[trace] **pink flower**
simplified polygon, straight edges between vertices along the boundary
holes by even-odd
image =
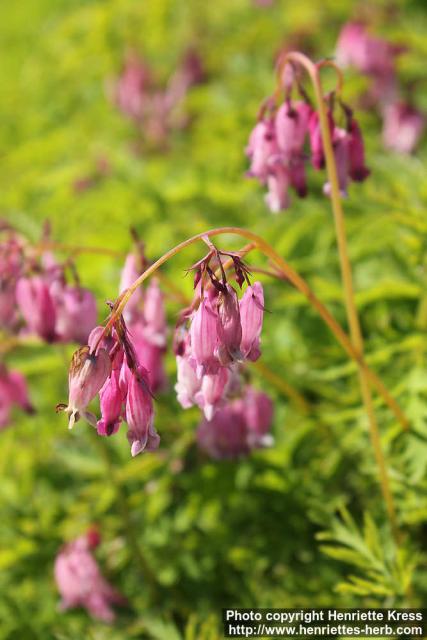
[[[30,401],[28,391],[26,380],[20,372],[12,370],[8,371],[4,365],[0,367],[0,428],[7,426],[10,420],[10,415],[11,409],[15,406],[19,407],[28,413],[33,413],[34,410]]]
[[[229,370],[223,367],[222,366],[216,374],[207,374],[203,376],[200,390],[196,395],[196,401],[199,407],[202,409],[207,420],[212,420],[216,410],[220,406],[224,399],[230,375]]]
[[[167,325],[164,304],[164,297],[157,280],[153,279],[150,283],[145,293],[144,299],[143,316],[145,325],[144,332],[146,339],[154,345],[158,347],[164,347],[166,344]]]
[[[384,111],[383,143],[386,147],[401,154],[409,154],[414,151],[422,135],[425,128],[426,120],[425,116],[414,107],[408,104],[400,102],[397,102],[386,107]]]
[[[122,410],[124,399],[119,383],[119,370],[115,369],[111,373],[110,377],[108,378],[99,392],[101,413],[101,419],[97,421],[97,430],[99,435],[104,436],[110,436],[116,433],[120,426],[122,418]]]
[[[337,127],[334,129],[333,140],[334,152],[336,164],[339,187],[341,196],[346,198],[350,165],[349,144],[349,136],[345,130]],[[329,198],[331,194],[330,182],[326,182],[323,188],[323,191]]]
[[[111,365],[110,358],[106,350],[101,348],[96,353],[91,353],[88,345],[77,350],[74,354],[71,363],[69,373],[69,397],[68,406],[58,405],[57,410],[61,410],[66,411],[69,415],[69,428],[72,428],[75,422],[82,416],[92,425],[96,427],[96,418],[90,412],[86,411],[86,407],[102,388],[110,373],[111,369]]]
[[[201,381],[196,374],[196,365],[194,360],[185,355],[181,356],[177,354],[176,358],[177,370],[177,382],[175,386],[175,390],[177,394],[177,399],[181,406],[185,409],[192,407],[196,402],[196,394],[200,391],[201,385]]]
[[[217,354],[221,365],[226,365],[232,362],[242,360],[242,355],[240,351],[240,346],[242,335],[242,330],[241,326],[239,304],[236,292],[232,286],[227,284],[225,290],[220,293],[217,306],[218,315],[217,326],[218,343]]]
[[[222,408],[218,409],[210,421],[205,418],[198,427],[197,432],[197,441],[199,448],[205,452],[214,459],[223,459],[236,458],[249,453],[249,446],[247,442],[247,429],[244,417],[242,411],[236,411],[231,403]]]
[[[270,172],[267,179],[268,192],[265,197],[265,201],[267,205],[272,213],[279,213],[280,211],[289,207],[290,202],[288,190],[290,185],[290,175],[288,169],[281,163],[280,158],[276,158],[270,168]]]
[[[349,174],[353,181],[363,181],[368,177],[370,173],[369,169],[365,165],[365,161],[364,146],[362,134],[357,122],[354,118],[352,118],[349,125],[349,139],[348,143],[349,163]]]
[[[16,288],[16,299],[22,314],[30,331],[38,335],[47,341],[52,342],[55,338],[55,332],[56,314],[53,300],[50,294],[48,285],[44,279],[40,276],[35,276],[31,277],[23,277],[19,278]]]
[[[269,434],[273,413],[273,406],[271,400],[264,394],[255,390],[251,387],[246,387],[242,396],[229,402],[218,409],[209,421],[206,417],[200,424],[197,431],[197,440],[199,448],[206,452],[211,458],[218,459],[235,458],[249,453],[252,449],[269,446],[274,442]]]
[[[131,446],[131,455],[135,456],[144,450],[152,451],[158,448],[160,442],[160,438],[156,432],[153,425],[154,412],[152,396],[149,389],[148,376],[147,371],[140,365],[137,371],[132,372],[129,380],[126,401],[126,421],[129,425],[127,436]]]
[[[117,82],[115,92],[115,100],[118,107],[124,115],[138,121],[141,117],[143,112],[144,104],[147,98],[147,90],[150,83],[150,72],[148,68],[144,63],[140,61],[136,55],[133,54],[128,56],[121,74]]]
[[[309,121],[309,136],[310,140],[312,164],[315,170],[319,170],[323,169],[325,165],[325,160],[319,116],[318,111],[312,111]],[[334,124],[332,115],[330,111],[328,111],[328,123],[331,136],[333,138]]]
[[[59,338],[65,341],[74,341],[82,344],[86,344],[90,333],[96,324],[97,318],[97,310],[95,297],[89,290],[78,287],[67,286],[51,286],[51,294],[54,301],[56,317],[56,333]]]
[[[289,100],[281,105],[277,112],[275,119],[275,129],[278,148],[283,155],[284,159],[288,161],[301,155],[308,129],[308,125],[312,109],[306,102],[299,102],[292,104]]]
[[[130,287],[136,279],[140,276],[142,271],[140,263],[140,257],[132,253],[131,253],[126,256],[125,264],[122,270],[119,289],[120,294]],[[132,295],[126,306],[124,314],[124,318],[128,321],[132,319],[142,301],[142,289],[140,286]]]
[[[212,307],[212,304],[207,296],[202,298],[197,310],[192,317],[190,329],[191,350],[196,364],[196,373],[200,379],[205,373],[217,373],[219,366],[219,362],[216,356],[216,351],[218,344],[218,336],[217,332],[218,324],[218,316]]]
[[[269,171],[269,164],[272,157],[278,153],[275,129],[273,118],[259,121],[251,133],[248,145],[246,149],[246,154],[252,162],[247,176],[258,178],[262,182],[266,182]]]
[[[134,324],[129,325],[129,331],[138,361],[147,369],[148,373],[149,384],[152,391],[156,392],[165,388],[167,381],[163,363],[165,352],[165,346],[158,346],[163,338],[160,332],[157,332],[155,325],[151,325],[151,331],[148,335],[155,341],[153,342],[147,338],[147,325],[143,326],[141,322],[137,322]],[[166,325],[163,331],[166,332]],[[146,307],[146,302],[144,308]]]
[[[394,45],[381,38],[372,36],[368,33],[365,24],[358,22],[348,22],[342,29],[339,36],[336,51],[336,55],[337,63],[343,66],[354,66],[361,72],[366,74],[379,76],[392,75],[395,71],[395,57],[403,51],[402,47]]]
[[[246,387],[243,403],[243,410],[248,431],[248,442],[251,447],[267,446],[271,446],[272,442],[272,436],[268,433],[271,427],[274,409],[273,404],[268,395],[262,392],[258,391],[251,387]]]
[[[242,331],[241,350],[245,358],[251,361],[255,361],[261,356],[260,347],[260,336],[263,324],[264,304],[264,297],[262,284],[256,281],[252,286],[248,286],[240,302],[240,312]]]
[[[61,596],[60,609],[64,610],[80,606],[86,608],[92,617],[108,622],[113,622],[115,615],[111,607],[112,604],[124,604],[125,600],[105,579],[102,575],[98,564],[91,552],[97,541],[93,535],[89,535],[80,537],[64,546],[57,555],[54,567],[54,577]]]

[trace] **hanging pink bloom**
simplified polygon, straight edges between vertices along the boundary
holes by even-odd
[[[269,164],[271,160],[278,152],[276,136],[274,124],[274,120],[270,118],[258,122],[252,132],[246,150],[246,154],[251,161],[251,165],[247,175],[251,177],[255,177],[264,183],[267,179],[269,171]]]
[[[207,374],[203,376],[200,390],[196,395],[196,401],[199,407],[202,409],[207,420],[212,420],[216,410],[223,403],[225,396],[228,383],[230,376],[230,371],[222,366],[216,374]]]
[[[119,383],[119,370],[115,369],[111,373],[110,377],[105,382],[99,393],[100,399],[101,419],[97,421],[97,430],[99,435],[104,436],[110,436],[116,433],[120,426],[122,418],[124,398]]]
[[[357,122],[354,118],[352,118],[349,125],[348,154],[349,152],[349,174],[353,181],[363,181],[369,176],[370,170],[365,165],[365,159],[364,146],[362,134]]]
[[[217,306],[218,316],[217,327],[218,343],[217,354],[221,365],[226,365],[232,362],[242,360],[242,355],[240,351],[240,346],[242,335],[242,330],[241,326],[239,304],[236,292],[232,286],[227,284],[225,290],[220,293]]]
[[[241,350],[245,358],[251,361],[255,361],[261,356],[260,345],[260,336],[263,324],[264,306],[264,297],[262,284],[256,281],[252,286],[248,286],[240,302],[240,310],[242,333]]]
[[[55,330],[56,316],[54,304],[50,294],[48,285],[44,279],[40,276],[35,276],[31,277],[23,277],[19,278],[16,288],[16,299],[22,314],[30,331],[36,334],[47,341],[52,342],[55,338]]]
[[[77,350],[74,354],[71,363],[69,373],[69,397],[68,406],[58,405],[57,410],[61,410],[66,411],[69,415],[69,428],[72,428],[75,423],[82,415],[91,425],[96,426],[96,418],[90,412],[86,411],[86,407],[102,388],[110,373],[111,369],[111,362],[108,354],[105,349],[99,349],[96,354],[90,352],[90,348],[86,346]]]
[[[348,22],[342,29],[339,36],[336,51],[336,55],[337,63],[343,66],[353,66],[363,73],[376,76],[392,75],[395,71],[395,57],[404,51],[404,48],[392,44],[381,38],[370,35],[367,30],[366,25],[360,22]]]
[[[0,366],[0,429],[8,425],[10,421],[10,417],[11,409],[15,406],[20,408],[29,413],[33,413],[34,410],[29,398],[28,390],[26,381],[24,377],[20,372],[13,370],[7,370],[5,366]]]
[[[97,318],[97,310],[95,297],[89,290],[78,287],[66,286],[51,287],[51,294],[54,301],[56,317],[56,333],[61,340],[68,341],[74,341],[82,344],[86,344],[90,333],[96,324]]]
[[[181,406],[185,409],[192,407],[196,402],[196,394],[200,391],[201,385],[201,381],[196,374],[196,366],[195,361],[186,355],[181,356],[177,354],[176,358],[177,370],[177,382],[175,386],[175,390],[177,394],[177,399]]]
[[[241,410],[235,410],[231,402],[222,408],[218,409],[210,421],[205,418],[201,423],[197,430],[197,440],[199,448],[205,452],[214,459],[223,459],[236,458],[249,453],[249,446],[247,442],[247,429],[244,416]]]
[[[251,387],[246,387],[245,394],[242,401],[243,405],[243,410],[248,431],[248,442],[251,447],[267,446],[271,446],[272,442],[272,437],[269,433],[272,421],[274,409],[273,404],[268,395],[262,392],[258,391]]]
[[[280,158],[276,158],[272,164],[270,170],[267,180],[268,192],[265,197],[265,201],[267,205],[272,213],[278,213],[282,210],[288,208],[290,204],[289,192],[288,192],[290,184],[290,175],[288,169],[281,163]]]
[[[208,296],[202,298],[197,310],[192,317],[190,329],[191,350],[196,364],[196,371],[199,378],[206,373],[216,373],[220,365],[215,353],[218,345],[218,336],[217,332],[218,324],[218,315],[214,310]]]
[[[157,346],[163,339],[161,333],[157,331],[154,323],[151,325],[152,331],[149,335],[155,341],[153,342],[147,338],[147,326],[140,322],[129,325],[129,331],[138,361],[141,363],[148,372],[149,384],[152,391],[156,392],[165,388],[167,380],[163,362],[165,353],[165,346]],[[147,306],[145,301],[144,308]],[[163,330],[166,331],[166,325]]]
[[[129,379],[126,403],[126,421],[129,425],[127,436],[131,446],[131,455],[135,456],[144,450],[152,451],[158,448],[160,442],[160,438],[156,432],[153,425],[154,412],[152,396],[149,387],[147,371],[140,365],[137,371],[133,372]]]
[[[399,102],[387,106],[384,111],[383,143],[387,148],[402,154],[409,154],[414,151],[423,133],[426,123],[426,119],[424,115],[414,107],[408,104]]]
[[[342,197],[347,197],[347,186],[348,182],[350,165],[349,146],[349,135],[345,130],[336,127],[334,131],[333,142],[334,150],[340,193]],[[326,182],[323,188],[323,191],[329,198],[331,194],[330,182]]]
[[[149,86],[151,82],[149,68],[133,54],[128,56],[121,74],[117,82],[115,92],[115,100],[118,107],[122,113],[130,118],[138,121],[141,117],[143,113],[144,104],[148,97],[147,92]]]
[[[269,446],[274,442],[269,433],[273,412],[273,406],[270,399],[264,394],[255,390],[251,387],[246,387],[242,396],[227,403],[218,409],[210,420],[205,418],[198,427],[197,434],[197,440],[199,447],[211,457],[215,459],[235,458],[249,453],[252,449]]]
[[[275,130],[278,148],[287,162],[293,158],[301,156],[306,136],[308,132],[308,125],[312,109],[306,102],[298,102],[293,104],[288,100],[280,106],[275,117]]]
[[[305,163],[302,157],[296,157],[291,160],[288,168],[289,174],[290,184],[295,190],[297,194],[300,198],[306,197],[308,191],[307,187]]]
[[[140,276],[142,271],[140,261],[141,263],[140,257],[133,253],[131,253],[126,256],[125,264],[121,273],[119,292],[121,293],[130,287],[136,279]],[[132,320],[136,312],[142,301],[142,288],[138,287],[132,295],[127,304],[124,313],[124,317],[126,321]]]
[[[144,333],[147,340],[157,347],[164,347],[166,343],[167,325],[164,304],[164,297],[157,280],[153,279],[150,283],[145,293],[144,299],[143,316],[145,324]]]
[[[54,567],[54,574],[56,583],[61,596],[60,609],[65,610],[76,607],[84,607],[92,617],[111,623],[115,617],[114,611],[111,607],[112,604],[124,604],[125,600],[105,579],[102,575],[98,564],[91,551],[99,539],[92,534],[80,537],[64,546],[57,555]]]
[[[312,111],[309,121],[309,133],[311,152],[311,158],[314,169],[319,170],[323,169],[325,166],[325,160],[321,130],[319,115],[317,111]],[[328,123],[331,136],[333,138],[334,124],[332,113],[328,109]]]

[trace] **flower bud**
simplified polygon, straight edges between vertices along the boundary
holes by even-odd
[[[96,427],[96,420],[93,415],[86,411],[87,406],[100,390],[104,384],[111,370],[111,364],[109,356],[105,349],[99,349],[96,354],[90,352],[90,348],[86,346],[77,350],[74,354],[71,363],[69,373],[69,400],[67,408],[59,405],[57,409],[63,409],[70,415],[69,422],[69,428],[72,428],[75,422],[79,419],[81,415],[92,425]]]
[[[261,356],[260,347],[260,336],[263,324],[264,306],[264,297],[262,284],[256,281],[252,286],[248,286],[240,302],[240,310],[242,333],[241,350],[246,360],[255,361]]]
[[[117,369],[112,371],[110,377],[107,379],[99,393],[100,399],[101,419],[97,421],[97,430],[99,435],[104,436],[110,436],[116,433],[120,427],[122,416],[122,407],[124,399],[119,384],[119,372]]]
[[[340,128],[335,128],[333,138],[333,144],[338,181],[341,197],[347,197],[347,188],[349,176],[350,163],[349,150],[349,136],[346,131]],[[323,189],[323,191],[329,198],[331,195],[331,187],[329,182],[325,182]]]
[[[205,418],[198,427],[197,432],[197,442],[200,449],[204,451],[211,457],[215,459],[224,459],[235,458],[249,453],[249,448],[247,442],[247,431],[244,417],[241,409],[237,410],[233,407],[234,403],[231,403],[218,410],[210,422]]]
[[[274,123],[274,119],[269,119],[258,122],[252,132],[246,150],[246,154],[252,162],[247,176],[258,178],[262,182],[266,181],[268,173],[269,164],[271,157],[278,153]]]
[[[278,213],[282,210],[288,208],[290,204],[289,192],[290,180],[290,174],[286,166],[284,166],[279,157],[276,157],[271,164],[267,180],[268,191],[265,197],[265,202],[272,213]]]
[[[93,295],[89,290],[78,287],[65,286],[63,287],[51,287],[51,293],[54,301],[56,314],[56,333],[62,340],[78,342],[82,344],[87,344],[89,334],[93,329],[96,324],[97,318],[97,312],[96,301]]]
[[[312,109],[306,102],[298,102],[294,104],[285,101],[278,110],[275,119],[275,129],[278,147],[283,156],[286,161],[290,161],[293,157],[301,155],[306,135],[308,131],[308,124]]]
[[[166,344],[166,336],[167,326],[164,305],[163,294],[156,279],[152,280],[145,293],[144,300],[143,316],[145,324],[144,331],[146,339],[154,345],[158,347],[164,347]]]
[[[177,370],[177,382],[175,386],[175,390],[177,394],[177,399],[182,408],[186,409],[192,407],[196,402],[195,398],[196,394],[200,391],[201,383],[200,379],[196,376],[196,366],[194,361],[186,355],[182,356],[178,355],[176,356]]]
[[[220,365],[215,353],[218,345],[217,325],[218,317],[212,306],[208,298],[204,297],[201,301],[197,310],[192,317],[190,332],[191,350],[197,366],[196,372],[200,379],[205,373],[216,373]]]
[[[126,256],[125,264],[121,273],[121,277],[119,289],[120,294],[130,287],[137,278],[141,275],[141,271],[139,263],[140,261],[139,257],[133,253],[131,253]],[[123,314],[126,321],[131,320],[142,300],[142,290],[139,286],[134,292],[127,303]]]
[[[242,337],[242,330],[240,318],[239,304],[236,292],[232,286],[227,283],[225,291],[220,293],[219,299],[217,307],[218,311],[218,315],[217,330],[219,343],[217,351],[219,360],[222,365],[226,365],[234,361],[242,360],[242,355],[240,351],[240,345]]]
[[[207,420],[212,420],[216,410],[223,400],[230,376],[229,370],[223,367],[222,366],[216,374],[207,374],[203,376],[202,381],[200,392],[196,395],[197,405],[202,409]]]
[[[61,598],[60,608],[64,610],[81,606],[87,609],[92,617],[108,622],[112,622],[116,618],[110,604],[124,604],[125,600],[105,579],[102,575],[98,564],[90,550],[93,546],[90,536],[83,536],[64,546],[56,557],[54,568],[54,576]]]
[[[272,442],[272,438],[268,433],[270,429],[273,416],[274,407],[272,402],[268,395],[256,390],[251,387],[247,387],[243,399],[243,409],[248,432],[248,442],[251,447],[267,446],[271,446]]]
[[[127,435],[128,439],[131,444],[131,455],[135,456],[144,450],[151,451],[155,449],[159,446],[160,439],[154,428],[153,423],[154,413],[152,397],[148,385],[148,375],[146,370],[141,365],[136,372],[132,372],[129,379],[126,403],[126,421],[129,427]]]
[[[48,342],[52,342],[55,338],[55,328],[56,316],[54,304],[50,294],[48,285],[41,276],[35,276],[30,278],[26,277],[19,278],[16,288],[16,297],[18,305],[23,316],[30,331],[36,334]]]
[[[365,165],[364,143],[361,131],[356,120],[353,118],[350,123],[349,132],[349,141],[348,145],[349,161],[349,174],[353,181],[363,181],[369,176],[370,172],[368,168]]]

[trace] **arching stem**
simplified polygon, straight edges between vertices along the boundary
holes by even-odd
[[[363,359],[364,343],[355,301],[351,266],[348,253],[346,231],[335,158],[328,120],[327,109],[324,99],[319,70],[321,65],[316,65],[306,56],[298,52],[291,52],[284,58],[283,67],[287,62],[301,65],[308,73],[312,82],[318,109],[319,119],[328,177],[331,190],[331,200],[335,223],[337,241],[345,299],[345,303],[351,339],[359,359]],[[381,487],[394,536],[398,543],[400,539],[393,497],[390,487],[387,468],[381,445],[379,430],[374,410],[369,378],[366,372],[366,368],[360,365],[359,370],[360,387],[368,418],[371,439],[379,471]]]

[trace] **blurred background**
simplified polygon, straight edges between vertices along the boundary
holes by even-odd
[[[251,369],[253,384],[274,398],[273,446],[238,460],[214,461],[198,450],[194,436],[201,412],[181,410],[174,395],[175,359],[167,355],[169,390],[156,398],[156,426],[162,438],[160,450],[131,459],[125,436],[98,440],[82,422],[71,433],[53,407],[67,398],[67,369],[75,345],[25,343],[3,351],[6,364],[26,374],[36,415],[15,411],[12,424],[0,432],[0,639],[148,638],[166,640],[214,640],[221,637],[221,607],[420,606],[427,596],[426,552],[427,376],[426,218],[425,139],[409,154],[383,148],[381,114],[365,99],[369,80],[356,69],[345,70],[344,98],[355,110],[366,140],[370,179],[351,186],[345,203],[350,252],[369,365],[379,373],[410,419],[412,431],[407,435],[378,397],[376,408],[404,539],[397,549],[390,535],[354,366],[302,296],[285,283],[263,277],[267,311],[263,334],[263,362],[291,388],[290,393],[259,370]],[[268,212],[259,183],[245,177],[248,165],[244,150],[262,101],[275,90],[274,64],[282,48],[297,48],[317,59],[333,56],[340,31],[347,21],[362,18],[373,33],[405,49],[396,61],[401,97],[421,113],[427,111],[425,60],[427,55],[427,11],[421,0],[387,2],[252,0],[206,2],[171,0],[28,0],[0,4],[1,94],[0,216],[32,242],[40,240],[46,219],[51,223],[51,241],[77,247],[93,246],[112,250],[116,256],[58,251],[60,257],[74,256],[82,284],[96,293],[100,322],[108,313],[104,302],[117,296],[121,268],[132,243],[129,229],[133,226],[145,244],[147,257],[152,260],[194,233],[222,225],[243,226],[263,236],[305,278],[342,325],[346,326],[330,201],[322,195],[322,177],[310,172],[310,194],[277,216]],[[103,537],[96,555],[106,577],[128,600],[111,626],[92,619],[83,609],[60,612],[52,565],[60,547],[96,524]],[[136,58],[145,66],[150,107],[142,120],[135,120],[119,101],[117,83],[128,61]],[[169,262],[163,271],[180,291],[191,296],[192,283],[184,271],[204,254],[203,246],[194,246]],[[170,294],[166,304],[172,328],[182,305]],[[222,248],[239,249],[243,244],[227,236],[217,242]],[[176,100],[170,109],[161,92],[172,86]],[[253,252],[248,264],[267,266],[262,256]]]

